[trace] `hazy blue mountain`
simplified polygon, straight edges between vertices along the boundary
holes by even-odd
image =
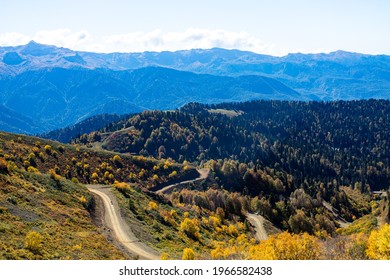
[[[174,69],[220,76],[260,75],[274,78],[306,96],[308,99],[319,100],[384,98],[389,99],[390,77],[390,56],[382,55],[369,55],[339,51],[326,54],[291,54],[281,57],[277,57],[236,50],[228,50],[216,48],[207,50],[196,49],[183,51],[168,52],[119,53],[101,54],[86,52],[79,52],[53,46],[42,45],[33,41],[26,45],[13,47],[0,47],[0,72],[2,76],[15,75],[22,72],[46,68],[75,68],[125,70],[129,70],[152,66],[166,67]]]
[[[102,71],[98,71],[83,69],[66,69],[57,68],[53,69],[45,69],[34,71],[28,71],[7,79],[0,80],[0,102],[14,111],[22,114],[44,125],[43,132],[70,125],[87,118],[95,115],[105,113],[120,114],[134,112],[138,112],[144,109],[131,101],[131,93],[121,81],[115,78],[112,74],[108,75]],[[31,133],[41,132],[43,131],[28,131]]]
[[[5,131],[11,131],[16,133],[25,134],[31,133],[37,131],[43,131],[43,129],[40,125],[36,123],[30,118],[16,112],[0,104],[0,130]]]
[[[390,79],[390,56],[382,55],[368,55],[339,51],[328,54],[292,54],[282,57],[276,57],[235,50],[215,49],[204,50],[200,49],[170,52],[117,53],[103,54],[83,52],[41,44],[32,41],[26,45],[13,47],[0,47],[0,103],[15,112],[32,120],[39,125],[31,127],[30,133],[41,132],[36,127],[42,127],[46,131],[70,125],[97,114],[120,114],[137,112],[147,109],[174,109],[188,102],[216,103],[260,99],[298,100],[343,100],[377,98],[389,99]]]
[[[102,114],[94,116],[70,126],[45,133],[38,135],[42,138],[54,140],[65,143],[69,143],[71,139],[78,137],[83,134],[88,134],[94,131],[100,130],[102,128],[107,126],[108,128],[110,123],[116,122],[124,118],[128,118],[130,115],[121,115],[121,116],[114,114]]]

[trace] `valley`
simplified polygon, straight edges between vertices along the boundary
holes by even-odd
[[[389,169],[388,122],[390,103],[384,100],[316,102],[262,101],[208,105],[191,103],[175,111],[146,111],[139,114],[116,117],[107,125],[95,131],[82,134],[83,124],[52,132],[50,136],[80,135],[67,144],[35,137],[0,132],[1,228],[2,259],[116,259],[120,258],[149,259],[366,259],[387,258],[387,253],[378,247],[385,240],[390,216],[388,195]],[[65,238],[65,245],[54,248],[51,244],[60,234]],[[96,245],[106,250],[92,249],[90,234],[100,239]],[[87,126],[94,126],[93,122],[86,122]],[[68,229],[75,233],[67,236]],[[60,225],[63,231],[56,230]]]
[[[217,48],[167,52],[117,53],[104,54],[60,48],[31,42],[25,45],[0,48],[0,259],[200,259],[245,260],[266,259],[289,260],[389,259],[390,209],[390,145],[389,56],[363,54],[340,51],[323,54],[291,54],[281,57]]]

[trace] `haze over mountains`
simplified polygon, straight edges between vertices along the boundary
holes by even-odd
[[[214,103],[260,99],[297,100],[343,100],[375,98],[388,100],[390,84],[390,56],[380,55],[368,55],[339,51],[328,54],[293,54],[282,57],[276,57],[235,50],[216,49],[169,52],[120,53],[104,54],[81,52],[39,44],[32,41],[25,46],[9,47],[0,47],[0,129],[13,132],[26,133],[38,133],[70,125],[92,116],[105,113],[118,114],[138,112],[148,109],[175,109],[189,102]]]

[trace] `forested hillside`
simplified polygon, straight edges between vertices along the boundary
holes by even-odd
[[[353,185],[361,183],[360,190],[366,190],[369,186],[373,191],[388,187],[389,177],[389,143],[390,129],[388,125],[390,116],[390,101],[371,101],[331,102],[327,103],[309,102],[256,101],[244,103],[230,103],[214,105],[189,104],[176,111],[147,111],[106,127],[100,132],[94,132],[89,135],[85,135],[74,141],[82,144],[101,142],[104,149],[153,156],[157,158],[172,158],[180,162],[185,160],[202,164],[212,159],[230,159],[257,168],[268,167],[294,175],[294,186],[298,187],[305,183],[320,181],[326,184],[336,180],[338,185]]]
[[[179,162],[188,161],[210,168],[216,185],[231,191],[237,191],[259,199],[257,209],[280,227],[298,232],[302,231],[313,232],[318,224],[331,234],[338,225],[336,215],[328,216],[324,205],[330,204],[344,221],[352,221],[371,212],[370,192],[376,190],[388,190],[390,181],[389,152],[390,127],[389,129],[390,102],[382,100],[363,101],[311,102],[255,101],[242,103],[230,103],[214,105],[189,104],[176,111],[147,111],[107,127],[99,132],[94,132],[76,139],[74,142],[120,152],[126,152],[153,156],[157,158],[171,158]]]

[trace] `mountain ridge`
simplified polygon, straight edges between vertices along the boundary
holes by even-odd
[[[304,101],[323,100],[389,99],[390,79],[390,56],[382,55],[370,55],[341,51],[332,52],[328,54],[291,54],[281,57],[257,54],[252,52],[217,48],[205,50],[201,49],[175,51],[131,53],[97,53],[77,51],[49,45],[43,45],[32,41],[26,45],[13,47],[0,47],[0,104],[27,118],[33,119],[38,129],[27,130],[26,133],[39,133],[74,124],[93,115],[104,114],[124,114],[156,109],[165,110],[175,109],[189,102],[213,103],[246,101],[256,99],[300,100]],[[6,130],[7,125],[2,125],[0,129]],[[20,131],[21,127],[16,129],[7,131]]]
[[[390,56],[383,54],[367,54],[342,50],[333,51],[328,53],[289,53],[283,56],[274,56],[236,49],[225,49],[216,47],[208,49],[197,49],[168,51],[120,52],[100,53],[96,52],[72,50],[72,49],[51,45],[41,44],[31,40],[28,44],[15,46],[0,46],[0,57],[3,58],[6,53],[13,52],[29,56],[37,57],[51,54],[63,58],[69,57],[70,55],[77,56],[84,58],[90,58],[92,55],[98,64],[88,66],[91,68],[106,68],[116,70],[133,69],[148,65],[152,65],[151,62],[155,62],[155,66],[167,67],[171,61],[171,63],[175,61],[173,58],[178,57],[177,61],[182,61],[188,63],[191,59],[191,55],[201,55],[200,62],[204,62],[213,58],[218,58],[222,57],[226,60],[238,59],[241,61],[253,62],[253,57],[258,62],[283,61],[296,61],[304,58],[328,60],[347,58],[371,58],[380,57],[390,61]],[[128,58],[134,63],[139,59],[147,63],[143,64],[134,65],[130,63],[123,58]],[[106,59],[105,63],[97,58]]]
[[[236,101],[258,99],[278,99],[299,100],[303,98],[299,93],[273,79],[254,75],[241,77],[232,77],[216,76],[208,74],[198,74],[166,68],[156,67],[148,67],[133,70],[119,71],[104,69],[95,70],[80,68],[71,69],[57,68],[47,68],[34,71],[27,71],[17,75],[0,80],[0,103],[18,113],[34,120],[42,129],[27,131],[29,133],[39,133],[74,124],[89,117],[100,114],[124,114],[156,109],[168,110],[177,108],[189,102],[215,103],[227,101]]]

